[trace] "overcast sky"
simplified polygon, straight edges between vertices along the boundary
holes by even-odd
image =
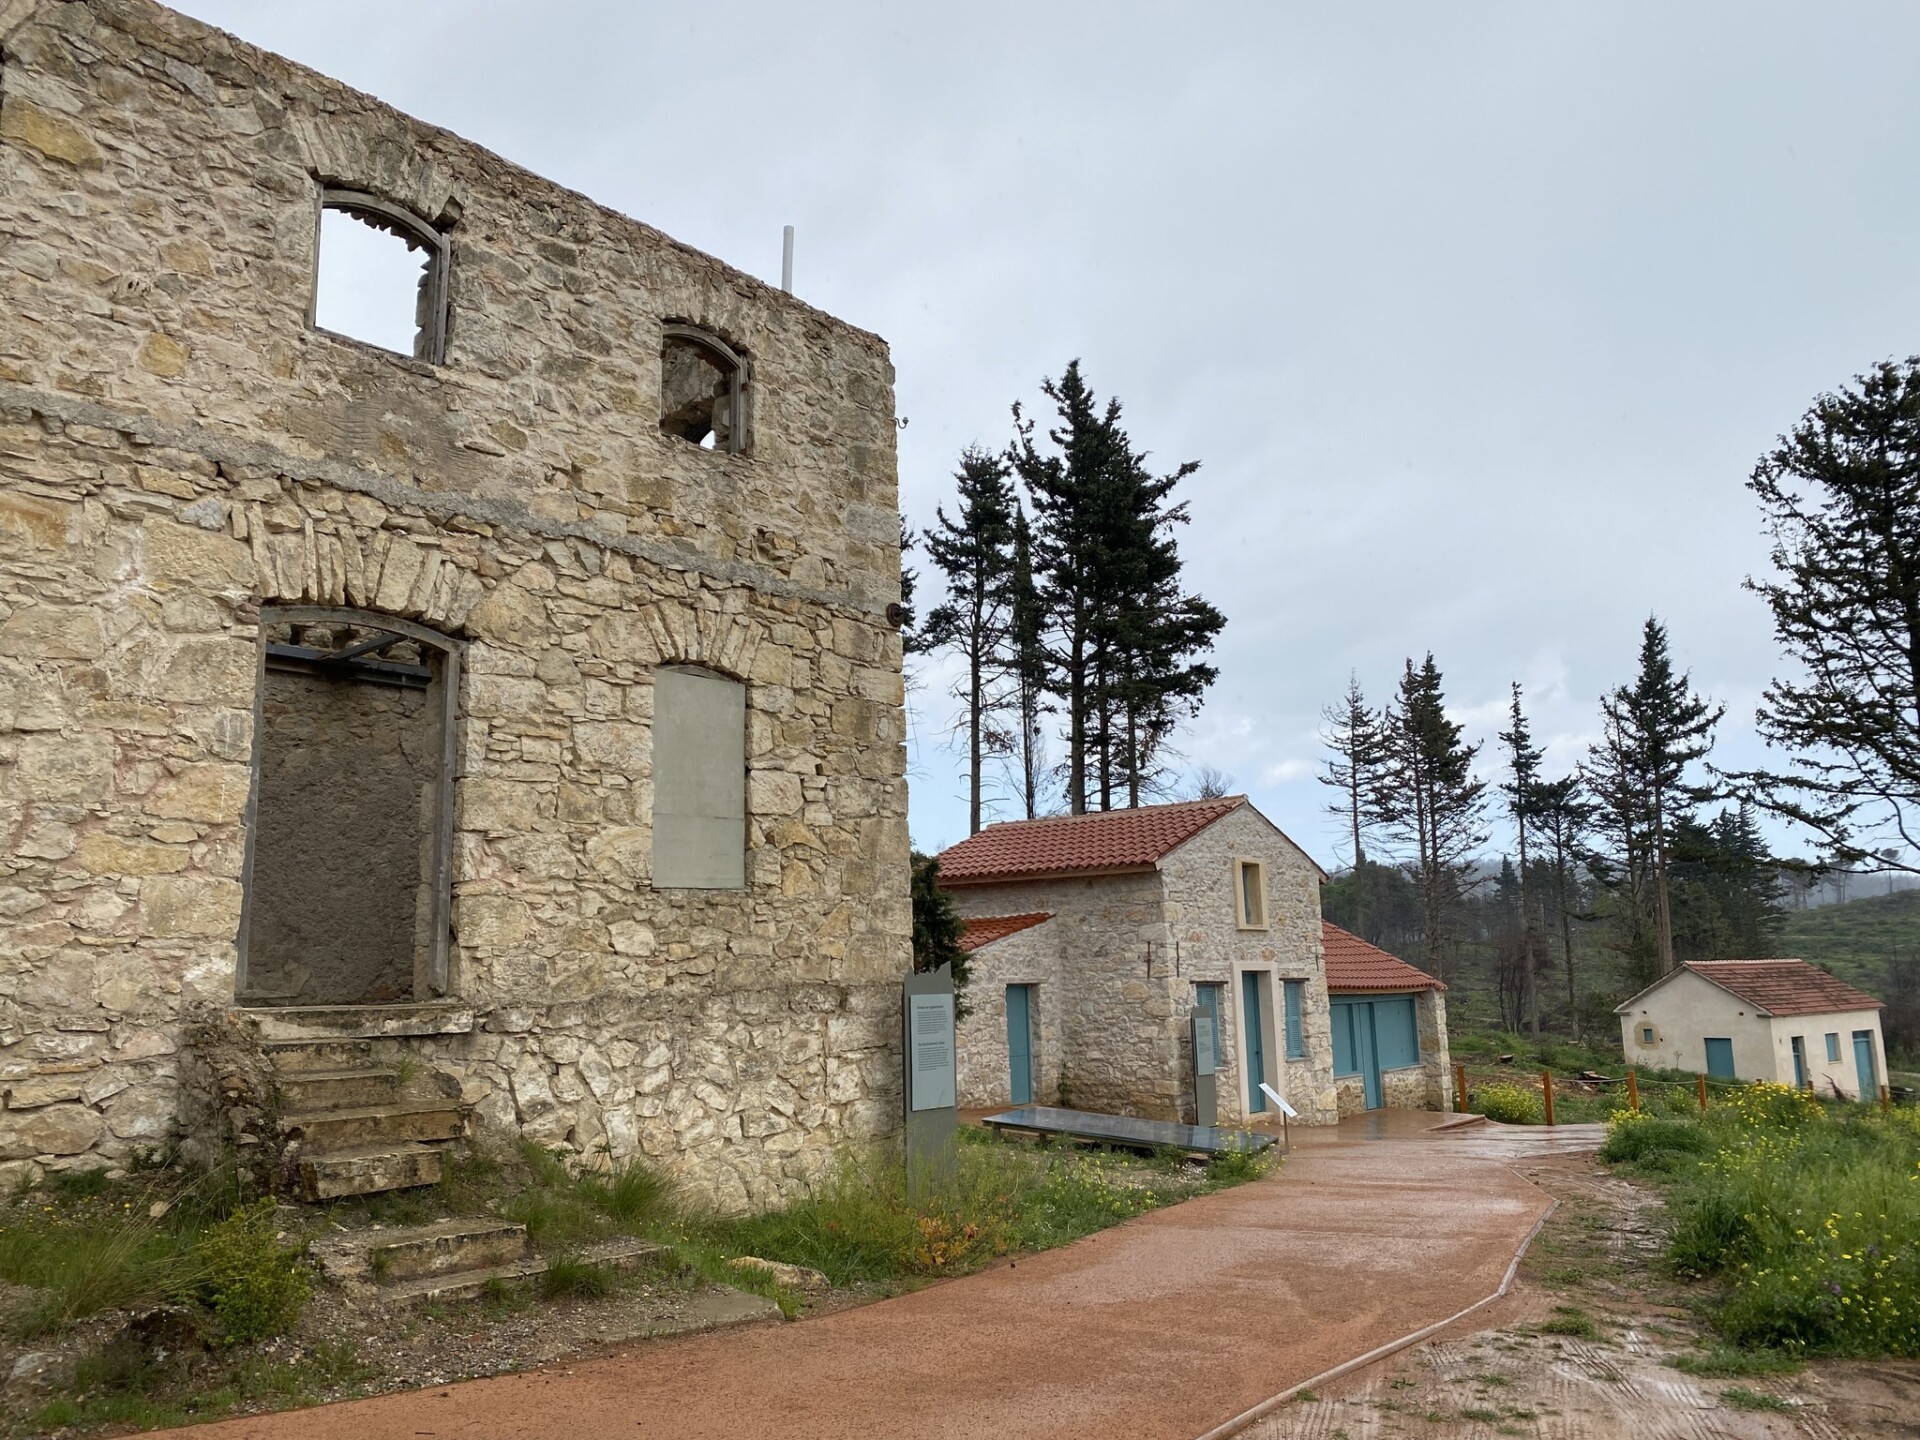
[[[1319,714],[1356,670],[1371,697],[1387,696],[1407,656],[1435,652],[1458,716],[1487,737],[1518,678],[1558,772],[1593,738],[1600,692],[1631,677],[1642,620],[1658,613],[1700,688],[1728,705],[1720,757],[1753,761],[1752,710],[1777,662],[1764,609],[1739,583],[1767,559],[1745,475],[1812,399],[1881,358],[1920,351],[1920,7],[1910,3],[1260,4],[695,4],[188,0],[182,9],[350,83],[775,282],[782,224],[798,226],[797,293],[890,341],[898,374],[903,508],[916,528],[930,523],[963,446],[1006,442],[1009,405],[1077,355],[1097,390],[1122,397],[1133,439],[1165,464],[1199,459],[1183,545],[1191,584],[1226,613],[1218,684],[1180,746],[1192,765],[1213,764],[1329,866],[1344,858],[1319,785]],[[913,838],[933,849],[965,836],[964,775],[943,739],[951,708],[930,671],[911,697]]]

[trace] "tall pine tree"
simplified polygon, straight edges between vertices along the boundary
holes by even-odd
[[[1517,681],[1512,683],[1509,728],[1497,736],[1507,751],[1508,773],[1500,786],[1517,838],[1518,867],[1515,882],[1515,897],[1518,908],[1520,945],[1519,974],[1525,989],[1528,1024],[1533,1038],[1540,1038],[1541,1014],[1539,989],[1540,947],[1527,885],[1530,865],[1528,828],[1534,819],[1543,751],[1533,743],[1521,702],[1521,687]]]
[[[1659,971],[1663,976],[1675,968],[1670,876],[1672,835],[1678,820],[1691,817],[1713,791],[1688,780],[1688,771],[1711,751],[1714,729],[1723,711],[1691,692],[1689,675],[1674,670],[1664,625],[1650,616],[1643,629],[1639,674],[1631,687],[1620,687],[1601,702],[1606,726],[1617,733],[1627,792],[1637,791],[1637,811],[1644,825]]]
[[[1570,1026],[1574,1040],[1580,1037],[1580,1015],[1573,934],[1574,904],[1578,889],[1578,859],[1592,811],[1585,797],[1581,776],[1577,773],[1558,780],[1537,783],[1530,802],[1531,815],[1548,851],[1547,869],[1554,900],[1554,909],[1561,940]]]
[[[1338,792],[1338,799],[1326,806],[1329,813],[1339,816],[1348,831],[1351,848],[1355,933],[1371,941],[1367,928],[1367,868],[1366,841],[1381,817],[1380,788],[1386,756],[1381,715],[1367,704],[1356,675],[1350,674],[1349,689],[1339,702],[1323,710],[1322,738],[1333,754],[1319,780]]]
[[[1441,675],[1430,653],[1418,670],[1409,658],[1396,700],[1389,708],[1384,726],[1387,761],[1382,791],[1384,824],[1413,849],[1411,867],[1422,909],[1426,960],[1431,972],[1443,979],[1457,913],[1476,852],[1486,839],[1484,785],[1471,773],[1478,746],[1465,744],[1461,726],[1447,717]]]
[[[1046,614],[1036,584],[1033,562],[1031,529],[1023,508],[1016,502],[1009,582],[1009,622],[1007,640],[1007,666],[1013,683],[1016,730],[1013,757],[1017,766],[1017,778],[1025,819],[1038,817],[1047,768],[1045,739],[1040,720],[1045,710],[1048,664],[1045,643]]]
[[[964,665],[951,693],[963,703],[969,767],[969,833],[978,833],[983,821],[983,779],[987,760],[1010,749],[1015,740],[1002,721],[1010,698],[1005,684],[1011,620],[1016,505],[1009,469],[1002,458],[975,446],[964,451],[958,472],[956,516],[950,518],[943,507],[936,510],[936,525],[922,536],[928,556],[946,579],[947,597],[928,612],[925,628],[928,646],[954,650]]]
[[[1083,814],[1094,796],[1108,809],[1119,791],[1136,803],[1155,775],[1154,757],[1181,716],[1191,713],[1217,672],[1196,658],[1210,648],[1225,619],[1211,605],[1179,588],[1180,562],[1171,529],[1187,520],[1185,505],[1170,499],[1176,485],[1199,468],[1190,461],[1165,476],[1154,476],[1122,426],[1119,400],[1098,401],[1074,360],[1057,381],[1043,380],[1042,392],[1054,405],[1058,420],[1039,443],[1037,424],[1014,405],[1016,438],[1007,456],[1033,504],[1033,553],[1036,588],[1048,620],[1044,632],[1050,691],[1064,702],[1067,725],[1066,791],[1070,812]]]

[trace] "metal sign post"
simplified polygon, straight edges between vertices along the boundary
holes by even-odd
[[[904,983],[904,1054],[905,1156],[910,1194],[917,1195],[953,1170],[957,1141],[955,1001],[951,968],[944,965],[935,971],[909,974]]]
[[[1266,1082],[1262,1081],[1259,1086],[1260,1090],[1274,1103],[1281,1112],[1283,1123],[1283,1151],[1290,1154],[1290,1138],[1288,1125],[1291,1118],[1297,1118],[1297,1112],[1281,1094]]]

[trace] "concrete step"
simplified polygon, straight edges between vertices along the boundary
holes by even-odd
[[[307,1200],[316,1201],[436,1184],[443,1173],[442,1150],[430,1145],[408,1143],[399,1145],[367,1146],[301,1156],[297,1163],[302,1189]]]
[[[551,1257],[531,1257],[510,1263],[432,1275],[382,1286],[378,1293],[383,1301],[394,1305],[474,1299],[484,1295],[492,1285],[515,1287],[535,1282],[549,1267]],[[648,1266],[665,1268],[672,1256],[668,1248],[653,1242],[618,1237],[583,1247],[577,1258],[626,1274]]]
[[[393,1105],[400,1100],[401,1074],[396,1070],[366,1067],[329,1070],[299,1070],[282,1073],[275,1084],[285,1111],[296,1113],[357,1109]]]
[[[372,1065],[372,1042],[363,1038],[325,1041],[294,1041],[263,1044],[262,1049],[278,1075],[303,1074],[318,1071],[337,1071]]]
[[[459,1138],[464,1133],[465,1107],[454,1101],[419,1100],[352,1108],[283,1114],[278,1125],[285,1135],[302,1138],[310,1151],[329,1152],[349,1148],[414,1141],[445,1141]]]
[[[423,1226],[366,1230],[326,1236],[313,1242],[310,1251],[328,1278],[338,1283],[395,1283],[456,1272],[508,1265],[527,1258],[527,1233],[524,1225],[502,1220],[466,1218],[446,1220]]]

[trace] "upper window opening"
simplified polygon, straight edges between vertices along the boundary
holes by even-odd
[[[443,358],[446,323],[448,248],[445,235],[403,209],[366,193],[329,188],[323,191],[312,322],[317,326],[437,365]]]
[[[669,324],[663,327],[660,430],[707,449],[743,454],[747,448],[747,366],[743,357],[717,338],[684,324]]]
[[[1245,929],[1267,929],[1265,903],[1264,864],[1257,860],[1237,860],[1235,864],[1235,885],[1239,927]]]

